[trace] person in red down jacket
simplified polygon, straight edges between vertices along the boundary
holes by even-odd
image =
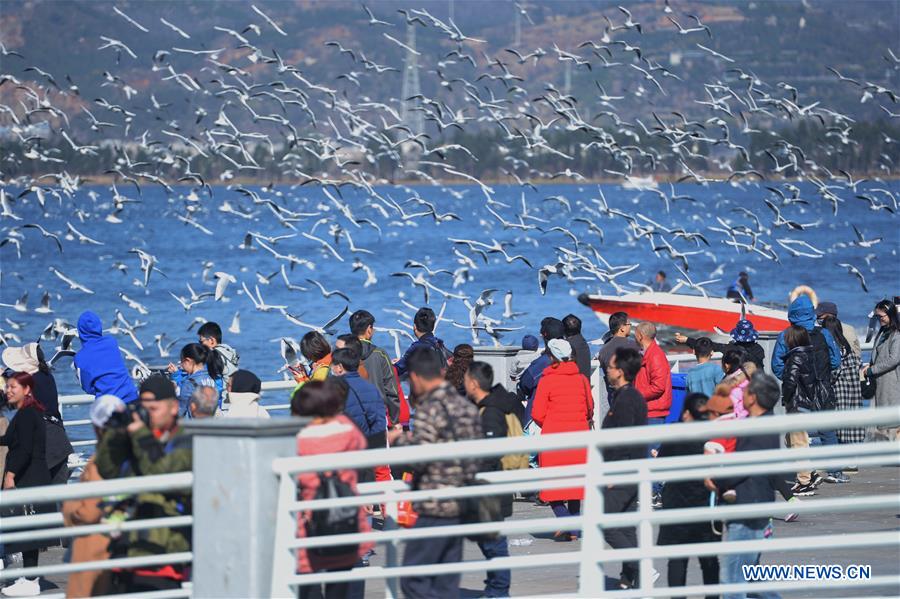
[[[331,382],[309,381],[294,392],[291,402],[291,415],[311,418],[311,422],[297,434],[297,454],[303,456],[362,450],[366,449],[366,439],[352,421],[343,414],[346,395],[341,387]],[[372,547],[372,542],[351,546],[347,552],[331,555],[320,554],[314,550],[297,549],[297,572],[304,574],[315,572],[349,570],[358,565]],[[299,599],[311,599],[317,597],[342,597],[355,599],[364,597],[364,582],[337,582],[324,585],[305,585],[300,587]],[[300,499],[306,501],[315,499],[321,480],[320,474],[315,472],[303,472],[298,475]],[[336,471],[338,478],[356,492],[357,472],[354,468]],[[298,518],[297,538],[306,538],[306,521],[311,517],[312,511],[302,512]],[[365,507],[360,505],[358,532],[371,532]]]
[[[634,383],[635,387],[643,396],[647,402],[648,416],[648,424],[662,424],[668,415],[672,400],[672,393],[671,372],[666,355],[656,342],[656,328],[652,323],[642,322],[636,327],[635,339],[641,347],[643,352],[643,363]]]
[[[663,424],[668,416],[672,401],[672,392],[671,371],[666,355],[656,342],[656,327],[652,323],[642,322],[635,329],[635,339],[642,349],[643,353],[642,365],[634,382],[635,387],[647,401],[647,425]],[[661,499],[662,483],[654,482],[653,487],[654,496],[653,501],[654,508],[661,507]],[[648,455],[655,455],[659,444],[648,446]]]
[[[543,372],[538,384],[532,409],[532,418],[541,428],[541,434],[547,434],[590,430],[592,421],[594,405],[589,382],[572,359],[571,345],[565,339],[552,339],[547,344],[552,363]],[[583,487],[545,490],[540,492],[540,499],[550,503],[556,517],[574,516],[580,514],[580,505],[584,495]],[[549,467],[584,464],[587,456],[585,450],[574,449],[539,453],[539,467]],[[556,541],[572,541],[578,538],[577,532],[569,531],[559,531],[553,536]]]

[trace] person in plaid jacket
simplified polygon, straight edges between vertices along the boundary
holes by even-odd
[[[840,320],[833,316],[827,315],[822,319],[822,326],[831,333],[838,345],[841,352],[841,363],[839,369],[833,372],[833,382],[835,394],[835,410],[855,410],[861,408],[862,400],[859,373],[861,366],[861,362],[859,354],[853,350],[852,343],[843,335],[843,326]],[[865,439],[865,428],[843,428],[836,431],[840,443],[862,443]]]

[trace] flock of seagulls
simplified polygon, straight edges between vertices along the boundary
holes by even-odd
[[[638,18],[624,6],[606,12],[603,36],[592,40],[560,40],[551,48],[495,47],[424,9],[399,10],[399,18],[362,5],[359,18],[380,32],[393,63],[379,65],[372,50],[347,39],[326,41],[334,67],[330,80],[314,81],[287,58],[291,53],[255,41],[274,32],[280,49],[297,43],[279,20],[250,3],[243,28],[215,27],[216,48],[207,47],[189,27],[162,19],[143,23],[114,6],[122,31],[98,33],[93,44],[109,61],[99,98],[82,97],[77,74],[55,74],[31,64],[23,50],[4,47],[0,86],[8,86],[16,101],[1,106],[22,151],[4,159],[0,204],[3,279],[12,277],[23,250],[38,252],[64,292],[44,291],[38,308],[28,307],[28,292],[0,309],[48,315],[64,302],[66,315],[90,306],[95,292],[112,290],[132,320],[117,309],[110,332],[131,340],[122,350],[137,368],[146,368],[147,297],[167,296],[186,313],[231,300],[270,319],[286,363],[296,359],[298,345],[292,336],[309,330],[336,333],[350,309],[365,307],[363,288],[400,290],[396,304],[378,307],[380,331],[392,336],[397,353],[410,332],[415,297],[439,306],[440,320],[471,333],[473,344],[521,331],[511,289],[504,292],[501,311],[494,298],[501,288],[476,289],[474,280],[492,281],[491,269],[508,269],[535,282],[541,295],[559,283],[624,293],[645,288],[636,272],[646,257],[670,261],[678,273],[676,285],[704,295],[722,278],[723,270],[697,274],[697,260],[717,262],[723,251],[778,263],[787,256],[825,263],[846,247],[877,249],[883,239],[844,221],[848,241],[820,249],[797,235],[836,223],[843,205],[864,203],[881,218],[896,221],[897,196],[889,185],[830,170],[774,131],[778,122],[805,123],[819,128],[835,152],[854,151],[853,118],[803,97],[790,82],[762,80],[735,60],[709,47],[716,34],[700,14],[682,13],[667,1],[659,7],[643,5]],[[81,283],[63,269],[73,243],[105,250],[121,246],[119,228],[139,206],[160,193],[166,197],[165,208],[156,211],[174,235],[215,236],[224,257],[196,259],[190,270],[201,280],[175,282],[173,265],[157,255],[170,238],[128,238],[122,251],[110,257],[113,270],[136,275],[127,290],[104,272]],[[695,90],[689,111],[664,113],[654,108],[684,77],[641,47],[642,35],[665,27],[702,53],[718,71]],[[585,184],[586,178],[571,167],[547,173],[534,166],[541,155],[572,161],[574,152],[613,161],[606,174],[626,188],[633,203],[608,202],[601,186],[543,196],[538,182]],[[97,158],[102,137],[113,141],[113,162],[107,165],[108,186],[87,186],[32,129],[45,122],[75,154]],[[518,203],[467,168],[480,157],[452,135],[476,131],[492,133],[505,160],[497,169],[522,193]],[[400,61],[413,55],[437,91],[378,101],[365,92],[368,83],[388,77],[398,89],[404,66]],[[548,62],[597,77],[588,97],[577,98],[551,82],[529,79],[529,68]],[[849,78],[828,66],[833,76],[896,119],[897,92],[879,83]],[[57,340],[59,358],[69,353],[74,327],[61,317],[44,327],[41,337]],[[435,58],[403,41],[406,26],[438,40],[449,51]],[[254,178],[274,161],[294,185],[252,187],[235,182]],[[872,269],[872,254],[863,269],[839,257],[830,268],[869,291],[864,273]],[[147,57],[131,49],[133,38],[164,35],[180,38]],[[712,215],[697,191],[718,183],[746,200],[721,199]],[[416,238],[400,267],[383,267],[382,256],[405,235]],[[158,80],[146,90],[130,82],[129,68],[148,63]],[[676,183],[663,190],[650,177],[666,160],[677,165]],[[632,259],[620,263],[607,246],[611,231],[623,232]],[[47,173],[33,177],[15,176],[15,160],[47,165]],[[20,343],[21,322],[5,316],[0,341]],[[378,164],[390,164],[398,178],[432,186],[396,185],[376,176]],[[585,140],[578,148],[553,145],[554,132],[580,132]],[[55,204],[70,220],[57,232],[43,218]],[[826,205],[835,221],[802,222],[801,214]],[[333,289],[310,274],[318,268],[336,272],[344,283]],[[152,332],[159,358],[168,356],[177,340]],[[624,105],[644,105],[647,117],[625,117]],[[888,48],[885,59],[892,74],[900,68],[900,59]],[[78,230],[86,224],[109,232],[95,239]],[[228,332],[241,333],[240,309],[233,314]],[[414,130],[409,114],[421,113],[427,129]],[[252,255],[254,269],[225,267]],[[674,210],[686,216],[678,226],[663,224]],[[753,135],[765,141],[764,151],[750,153]],[[293,306],[307,303],[329,309],[297,312]],[[215,214],[230,223],[225,231],[211,224]],[[224,167],[212,175],[202,166],[213,160]],[[895,172],[888,156],[882,158],[884,175]],[[444,234],[449,227],[468,232],[462,238]],[[608,81],[627,81],[610,95]],[[158,285],[174,286],[166,293],[153,293]],[[527,8],[515,5],[529,23]]]

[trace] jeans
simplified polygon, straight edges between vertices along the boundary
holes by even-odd
[[[508,597],[511,583],[511,572],[508,568],[504,570],[498,570],[488,571],[484,581],[485,587],[483,596],[487,597]],[[478,545],[484,557],[489,560],[495,558],[510,557],[507,540],[505,536],[500,536],[494,539],[483,541],[478,541]]]
[[[541,427],[532,420],[529,420],[526,424],[523,430],[524,436],[539,436],[541,433]],[[537,453],[529,454],[529,468],[538,468],[539,466]]]
[[[760,553],[754,553],[723,555],[720,560],[720,579],[723,584],[741,583],[746,581],[743,574],[743,566],[759,564]],[[739,522],[728,522],[726,541],[736,541],[764,539],[765,528],[754,528]],[[780,594],[769,591],[755,591],[753,595],[761,599],[780,599]],[[723,599],[746,599],[749,595],[745,593],[728,593],[723,595]]]
[[[658,425],[665,424],[665,417],[647,417],[647,425]],[[654,481],[652,484],[653,493],[660,494],[664,486],[664,483]],[[657,450],[660,446],[659,442],[656,444],[652,444],[648,446],[647,456],[651,458],[651,450]]]
[[[579,500],[568,500],[567,502],[563,501],[551,501],[550,504],[552,511],[557,518],[569,517],[578,515],[580,513],[581,501]],[[567,531],[569,534],[578,536],[578,531]]]
[[[406,542],[402,565],[407,566],[456,562],[462,561],[463,543],[462,537],[439,537],[423,539],[413,539]],[[453,574],[427,575],[401,578],[401,588],[404,596],[411,599],[441,599],[458,596],[461,574]],[[460,523],[459,518],[440,518],[420,514],[414,528],[442,526],[454,526]]]
[[[821,445],[823,446],[838,445],[838,440],[836,430],[821,430],[819,431],[809,431],[809,446],[816,446]],[[829,470],[828,473],[832,475],[838,476],[842,474],[842,470]]]

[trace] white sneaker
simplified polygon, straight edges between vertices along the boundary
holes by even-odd
[[[38,578],[30,579],[19,577],[15,583],[2,589],[2,594],[7,597],[31,597],[40,595],[41,590]]]

